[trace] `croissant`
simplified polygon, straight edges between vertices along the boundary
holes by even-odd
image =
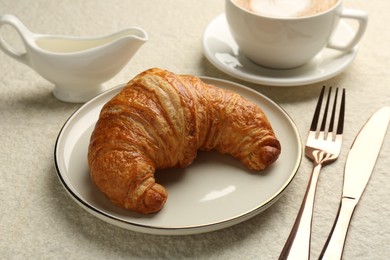
[[[93,182],[117,206],[144,214],[158,212],[167,201],[167,190],[155,182],[154,176],[155,170],[173,167],[186,167],[194,161],[198,149],[207,151],[213,149],[224,154],[229,154],[240,161],[250,170],[262,170],[277,160],[282,149],[266,116],[258,106],[237,94],[205,83],[195,76],[185,75],[176,75],[168,71],[155,68],[143,72],[127,83],[123,90],[104,105],[91,136],[88,153],[88,161]]]

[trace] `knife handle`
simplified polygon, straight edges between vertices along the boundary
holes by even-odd
[[[355,208],[357,204],[357,200],[353,198],[343,197],[341,201],[337,215],[333,226],[329,236],[321,253],[319,257],[320,260],[330,260],[341,259],[343,252],[344,247],[347,233],[352,216]]]

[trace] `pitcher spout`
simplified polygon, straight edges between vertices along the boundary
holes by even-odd
[[[100,55],[94,60],[99,61],[101,58],[101,62],[106,64],[104,70],[118,71],[124,67],[128,62],[138,51],[143,44],[147,42],[148,38],[147,33],[143,30],[139,28],[130,28],[105,37],[101,39],[103,44],[99,49],[94,51],[102,54],[107,52],[107,55]]]
[[[115,33],[109,36],[106,36],[114,41],[116,39],[125,39],[130,42],[137,42],[142,45],[144,43],[148,40],[148,36],[146,32],[142,29],[137,27],[131,27],[133,28],[128,28],[121,31]]]

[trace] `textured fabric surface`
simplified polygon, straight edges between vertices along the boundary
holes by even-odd
[[[68,195],[56,176],[53,155],[56,138],[64,122],[81,105],[60,102],[52,96],[53,86],[31,69],[0,52],[0,259],[181,259],[185,258],[208,259],[277,259],[293,224],[307,185],[312,165],[308,159],[304,158],[296,176],[280,200],[264,212],[243,223],[221,230],[205,234],[182,236],[160,236],[143,234],[119,228],[97,219],[78,206]],[[342,174],[347,153],[357,132],[370,115],[382,106],[390,105],[390,52],[388,48],[390,41],[389,14],[390,2],[381,0],[366,1],[360,0],[346,0],[344,6],[367,10],[370,16],[368,29],[361,43],[357,58],[345,72],[327,81],[304,86],[281,88],[252,84],[237,80],[219,71],[203,56],[201,47],[202,33],[210,21],[224,11],[224,1],[183,1],[166,0],[162,1],[140,0],[124,1],[116,0],[52,1],[46,0],[24,1],[0,0],[0,14],[9,13],[19,17],[32,31],[39,33],[84,36],[101,36],[132,26],[140,26],[148,32],[149,40],[122,71],[106,84],[111,87],[126,82],[141,71],[153,67],[160,67],[176,72],[215,77],[242,83],[269,97],[283,107],[295,122],[305,143],[312,114],[322,84],[344,87],[347,92],[347,105],[343,151],[337,162],[325,167],[320,175],[314,212],[311,258],[317,259],[329,233],[338,208],[343,178]],[[390,255],[389,239],[390,211],[389,173],[390,137],[388,132],[373,174],[353,217],[345,246],[344,259],[388,259]],[[0,32],[22,49],[19,39],[14,31],[7,27]]]

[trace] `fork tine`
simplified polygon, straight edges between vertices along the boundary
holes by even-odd
[[[319,117],[322,104],[323,95],[324,95],[325,86],[323,86],[318,100],[317,103],[314,115],[313,116],[312,122],[311,124],[310,131],[316,131]]]
[[[334,99],[332,112],[329,126],[328,133],[332,133],[333,132],[335,117],[336,110],[336,106],[338,94],[338,88],[336,88],[335,96]]]
[[[320,129],[320,131],[324,131],[325,130],[325,126],[327,121],[328,109],[329,109],[330,97],[332,89],[332,87],[330,87],[329,90],[328,94],[325,108],[323,118]]]
[[[343,89],[341,104],[340,109],[339,119],[338,121],[337,134],[342,134],[343,132],[344,124],[345,106],[345,89]]]

